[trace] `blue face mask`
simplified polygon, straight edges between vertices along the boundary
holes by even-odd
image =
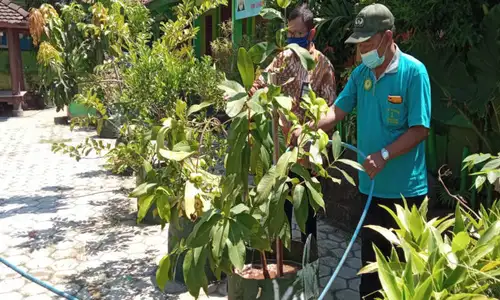
[[[296,37],[291,37],[287,38],[287,44],[298,44],[299,46],[307,49],[310,43],[308,39],[309,35],[309,32],[306,36],[302,37],[294,38]]]
[[[385,59],[385,53],[387,49],[387,46],[386,48],[383,55],[379,57],[378,50],[381,45],[383,40],[382,40],[377,48],[370,51],[361,55],[362,61],[364,65],[371,69],[374,69],[382,65]]]

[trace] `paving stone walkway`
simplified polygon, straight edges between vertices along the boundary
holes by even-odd
[[[0,256],[40,279],[45,281],[82,299],[192,299],[179,284],[169,284],[166,295],[156,288],[154,279],[157,263],[167,251],[167,231],[161,231],[159,226],[144,226],[135,224],[135,201],[127,198],[127,192],[133,187],[134,179],[127,177],[113,176],[103,170],[104,159],[96,156],[85,158],[78,162],[66,155],[52,153],[50,145],[54,142],[78,143],[94,133],[90,131],[70,131],[68,126],[54,125],[53,118],[64,114],[50,109],[41,111],[26,111],[24,117],[14,118],[0,117]],[[344,250],[350,236],[320,221],[319,226],[319,241],[321,260],[321,285],[325,285]],[[28,299],[41,300],[58,298],[43,288],[27,280],[0,263],[0,300]],[[329,299],[359,299],[358,292],[359,279],[355,276],[360,267],[360,246],[356,245],[329,295]],[[225,299],[225,283],[210,289],[209,299]]]

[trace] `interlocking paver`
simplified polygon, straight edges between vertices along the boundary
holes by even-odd
[[[92,154],[78,162],[66,155],[51,153],[51,143],[56,142],[75,144],[96,133],[92,130],[76,130],[71,132],[68,126],[53,125],[53,117],[65,114],[50,109],[36,112],[28,111],[20,118],[0,118],[0,220],[0,253],[9,261],[39,278],[68,292],[75,294],[80,299],[191,299],[184,286],[170,282],[166,288],[167,296],[157,288],[154,277],[159,259],[167,252],[167,228],[163,231],[157,226],[136,225],[134,215],[137,202],[127,197],[127,191],[134,187],[134,178],[111,175],[102,168],[106,159]],[[328,281],[350,239],[350,235],[319,220],[318,233],[318,243],[320,251],[320,282],[323,287]],[[30,282],[5,266],[0,265],[0,299],[56,299],[54,295]],[[359,280],[356,274],[359,267],[360,248],[357,242],[326,299],[358,299]],[[199,299],[225,299],[226,284],[223,282],[210,288],[210,298],[205,295]],[[298,227],[294,222],[294,238],[300,238]]]

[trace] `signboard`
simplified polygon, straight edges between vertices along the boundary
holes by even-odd
[[[259,15],[260,12],[264,5],[264,1],[262,0],[233,0],[233,4],[235,16],[235,19],[238,20],[247,18]]]

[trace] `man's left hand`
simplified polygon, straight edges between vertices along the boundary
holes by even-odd
[[[363,164],[364,169],[371,179],[372,179],[385,167],[386,163],[386,162],[382,157],[381,153],[379,151],[368,156],[365,160]]]

